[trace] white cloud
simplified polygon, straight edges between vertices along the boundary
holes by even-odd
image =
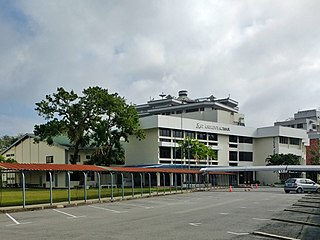
[[[299,109],[318,108],[320,52],[320,34],[317,24],[320,20],[318,1],[181,1],[113,1],[85,0],[49,1],[30,0],[0,3],[0,52],[0,109],[1,134],[13,134],[27,131],[25,121],[39,123],[34,110],[34,103],[43,99],[45,95],[54,92],[59,85],[79,92],[85,87],[99,85],[119,94],[134,103],[143,103],[163,92],[176,96],[179,90],[186,89],[191,97],[197,98],[213,94],[217,97],[225,97],[229,95],[240,103],[240,111],[246,115],[247,125],[259,126],[272,125],[274,121],[290,117]],[[12,117],[16,119],[14,126],[9,122]],[[21,112],[21,105],[26,108]]]

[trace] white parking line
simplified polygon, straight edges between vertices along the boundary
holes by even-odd
[[[258,218],[251,218],[254,220],[263,221],[267,221],[271,219]]]
[[[248,235],[250,233],[241,233],[231,232],[227,232],[227,233],[240,236],[244,235]]]
[[[120,203],[120,205],[123,205],[137,207],[146,209],[150,209],[155,207],[151,207],[140,205],[132,204],[124,203]]]
[[[14,223],[18,225],[18,224],[22,224],[19,222],[9,214],[7,213],[6,212],[6,216],[8,216]]]
[[[89,207],[102,210],[108,211],[116,213],[120,213],[129,212],[127,211],[119,211],[106,208],[99,207],[95,206],[89,206]]]
[[[196,226],[197,227],[203,223],[189,223],[189,225]]]
[[[228,215],[230,213],[221,212],[223,213],[219,213],[219,214],[224,215]]]
[[[62,214],[66,215],[72,218],[85,217],[83,216],[76,216],[62,211],[55,209],[52,210]]]

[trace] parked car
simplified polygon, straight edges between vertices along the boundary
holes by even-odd
[[[320,185],[309,179],[305,178],[290,178],[285,181],[284,191],[287,193],[291,192],[289,191],[294,191],[298,193],[309,192],[315,192],[320,193]]]

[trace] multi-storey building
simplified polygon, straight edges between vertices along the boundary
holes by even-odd
[[[305,148],[308,144],[308,140],[306,132],[300,129],[295,129],[278,126],[255,128],[245,126],[244,115],[239,113],[238,102],[229,98],[218,99],[213,96],[205,98],[194,99],[189,98],[186,91],[180,91],[177,98],[161,95],[162,99],[151,100],[144,104],[136,106],[140,117],[140,123],[146,134],[146,139],[141,141],[134,138],[130,138],[130,143],[126,144],[126,165],[131,166],[139,166],[143,165],[152,166],[197,168],[211,166],[254,166],[265,165],[265,159],[270,155],[277,153],[292,153],[299,156],[302,164],[305,164],[305,159],[306,155]],[[198,140],[208,146],[217,151],[217,159],[194,159],[183,156],[179,143],[187,136]],[[277,175],[268,173],[257,172],[256,174],[249,174],[249,177],[239,173],[238,180],[239,183],[244,183],[247,177],[247,181],[259,180],[260,182],[271,183],[278,181]]]

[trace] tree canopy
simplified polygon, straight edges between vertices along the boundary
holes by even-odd
[[[116,93],[110,94],[108,90],[97,86],[84,89],[81,96],[72,91],[69,92],[61,87],[57,89],[57,92],[50,95],[46,95],[46,99],[36,104],[36,110],[40,116],[44,117],[47,123],[35,126],[34,133],[40,140],[44,140],[49,144],[53,144],[53,137],[66,134],[74,148],[73,158],[69,162],[75,164],[81,147],[91,146],[97,149],[90,163],[98,163],[102,165],[109,165],[113,163],[122,163],[124,159],[124,152],[121,146],[120,140],[128,141],[128,135],[134,135],[140,139],[144,139],[144,133],[140,128],[138,115],[134,106],[126,104],[125,99],[121,97]]]
[[[190,158],[198,160],[203,159],[207,159],[207,157],[212,158],[210,159],[215,159],[217,158],[216,153],[216,151],[211,148],[203,143],[198,141],[197,139],[192,139],[189,137],[187,137],[182,141],[177,142],[179,143],[179,144],[182,148],[183,156],[187,158],[191,157]]]
[[[300,157],[296,155],[292,154],[281,154],[275,153],[277,154],[269,155],[265,160],[267,165],[300,165]]]
[[[16,160],[15,160],[11,158],[5,158],[4,156],[0,155],[0,162],[7,163],[16,163]]]
[[[18,137],[8,136],[9,135],[5,135],[1,137],[0,138],[0,152],[4,150],[10,146],[12,144],[18,139]]]

